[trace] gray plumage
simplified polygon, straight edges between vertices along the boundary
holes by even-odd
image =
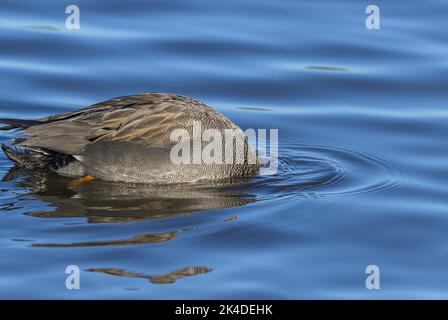
[[[258,158],[253,164],[248,159],[249,152],[254,152],[250,145],[244,139],[244,162],[228,164],[174,164],[170,159],[171,148],[177,143],[170,140],[170,133],[176,129],[185,129],[192,136],[193,121],[200,121],[203,129],[216,129],[223,133],[225,129],[239,130],[239,127],[223,115],[203,103],[188,97],[173,94],[147,93],[138,95],[115,98],[75,111],[33,120],[0,119],[0,121],[8,125],[5,129],[20,128],[25,139],[18,141],[13,146],[1,145],[7,156],[19,166],[52,171],[62,175],[75,177],[89,175],[102,180],[162,184],[166,183],[195,182],[202,180],[213,180],[255,175],[260,165]]]

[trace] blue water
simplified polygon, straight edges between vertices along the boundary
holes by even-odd
[[[286,299],[311,298],[448,298],[448,146],[448,36],[447,1],[375,1],[381,10],[381,30],[367,30],[365,24],[367,2],[351,0],[287,1],[250,0],[148,1],[75,1],[81,12],[81,29],[65,29],[65,2],[3,0],[0,5],[0,117],[34,118],[75,109],[118,96],[149,92],[171,92],[192,96],[216,108],[244,128],[279,129],[280,168],[276,176],[256,178],[230,186],[219,186],[197,190],[173,190],[104,185],[96,181],[75,187],[66,179],[13,169],[11,161],[0,155],[0,254],[0,298],[64,298],[178,299],[263,298]],[[365,267],[373,264],[380,268],[381,290],[367,290]],[[66,266],[77,265],[81,271],[80,290],[66,290]],[[17,136],[15,132],[0,131],[2,142]]]

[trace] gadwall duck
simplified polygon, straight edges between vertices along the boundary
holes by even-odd
[[[51,171],[64,176],[86,179],[95,179],[136,183],[150,183],[157,184],[195,182],[203,180],[214,180],[256,175],[260,166],[260,161],[239,127],[226,117],[205,104],[191,98],[173,94],[151,93],[115,98],[79,110],[33,120],[0,119],[0,122],[8,125],[2,130],[17,129],[21,130],[21,137],[8,144],[2,144],[3,151],[19,167]],[[199,123],[201,130],[212,129],[222,133],[230,129],[237,133],[237,137],[243,136],[243,148],[238,148],[238,142],[232,145],[234,162],[222,161],[179,162],[173,161],[173,147],[183,142],[194,149],[198,139],[194,131],[194,123]],[[189,139],[173,141],[172,133],[179,129],[188,134]],[[224,154],[228,145],[220,142]],[[243,161],[236,162],[237,158]]]

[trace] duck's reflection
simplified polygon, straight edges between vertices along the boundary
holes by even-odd
[[[53,206],[53,210],[37,211],[27,213],[35,217],[63,218],[78,217],[86,217],[89,222],[123,222],[165,218],[207,210],[242,206],[256,201],[256,196],[235,190],[235,186],[244,181],[223,182],[211,184],[193,185],[189,184],[160,186],[137,184],[130,184],[93,180],[81,183],[75,183],[70,179],[40,172],[16,168],[12,168],[1,181],[11,181],[16,189],[29,190],[25,196],[40,200]]]
[[[141,278],[146,279],[155,284],[172,284],[177,280],[182,278],[211,272],[213,270],[211,268],[200,266],[193,267],[188,267],[178,270],[173,271],[166,274],[156,275],[147,275],[139,273],[131,272],[127,271],[123,269],[111,268],[91,268],[86,271],[93,272],[97,272],[104,273],[110,275],[123,277],[136,278]]]
[[[154,244],[166,242],[172,240],[176,238],[179,231],[174,231],[172,232],[167,232],[163,233],[151,234],[138,235],[133,237],[129,239],[107,240],[97,241],[77,242],[73,243],[37,243],[30,245],[33,247],[58,248],[79,247],[86,247],[109,246],[124,246],[144,244]]]

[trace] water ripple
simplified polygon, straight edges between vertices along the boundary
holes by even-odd
[[[403,185],[402,171],[398,165],[387,159],[355,150],[324,146],[316,146],[301,144],[290,144],[283,147],[279,161],[279,173],[273,176],[258,177],[246,186],[247,190],[260,190],[264,194],[257,200],[267,200],[275,198],[303,196],[304,197],[318,197],[362,195],[386,191],[398,188]]]

